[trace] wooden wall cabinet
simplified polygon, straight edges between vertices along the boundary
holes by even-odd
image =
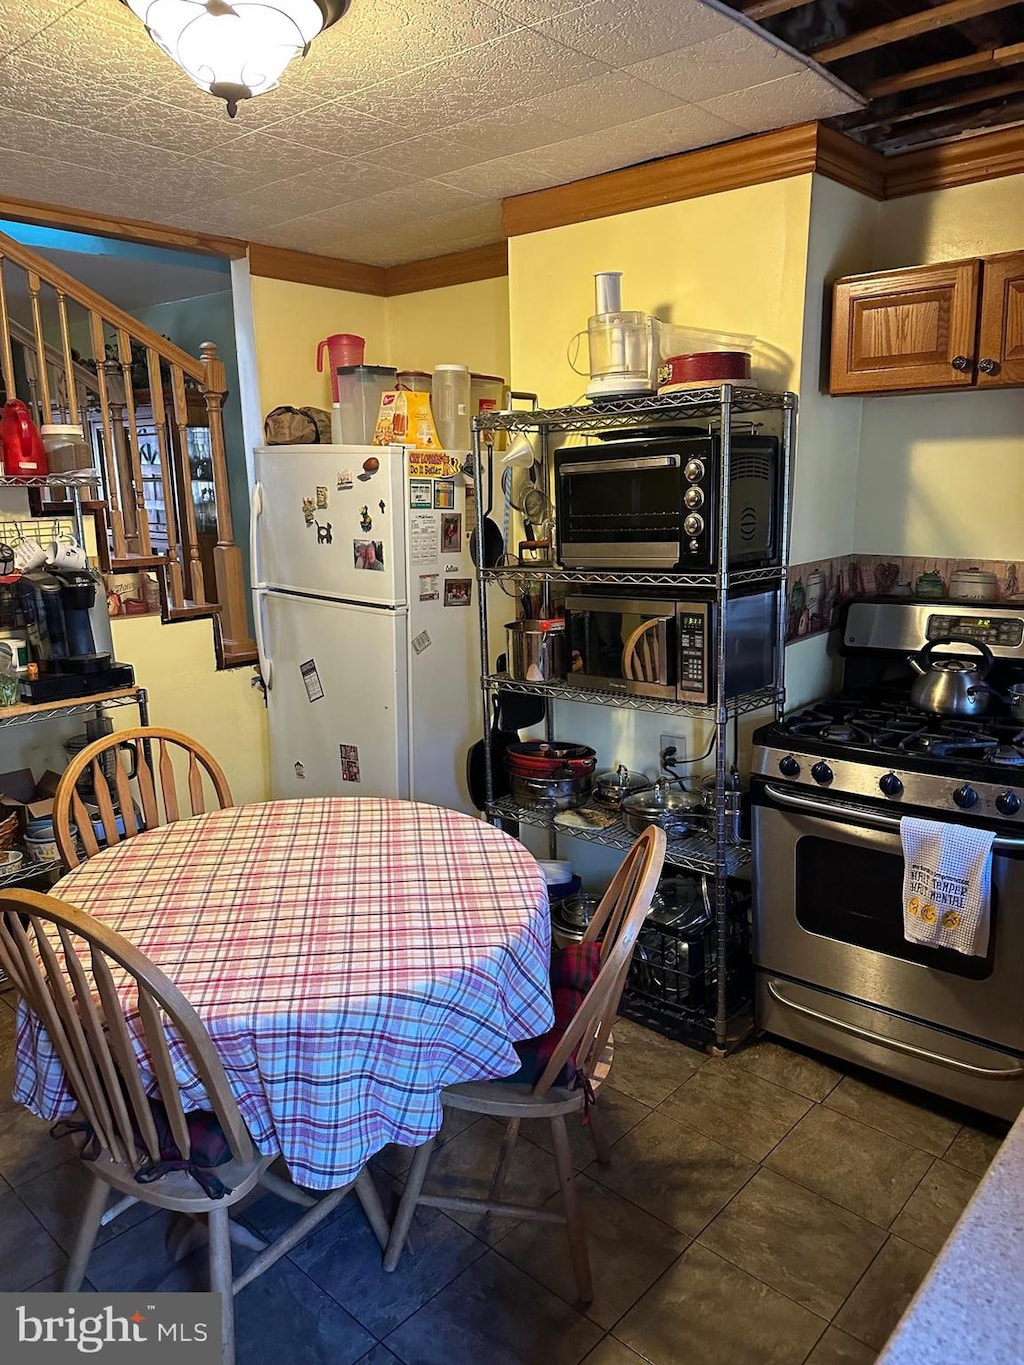
[[[938,264],[840,279],[834,286],[829,392],[836,395],[1000,387],[1024,384],[1024,251],[981,259]]]

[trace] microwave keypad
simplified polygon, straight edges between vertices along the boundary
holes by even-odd
[[[680,674],[679,684],[681,691],[694,692],[704,692],[705,624],[705,616],[699,613],[682,613],[678,619]]]

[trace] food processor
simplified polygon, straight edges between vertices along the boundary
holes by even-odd
[[[654,393],[657,381],[656,373],[659,361],[657,320],[642,312],[621,310],[621,272],[608,271],[595,274],[595,313],[588,321],[589,368],[590,378],[586,391],[588,399],[595,399]]]

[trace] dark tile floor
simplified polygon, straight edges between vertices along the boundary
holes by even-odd
[[[764,1040],[723,1061],[710,1059],[621,1021],[612,1082],[601,1094],[614,1161],[599,1168],[584,1130],[572,1133],[594,1267],[595,1301],[585,1312],[577,1310],[563,1234],[555,1227],[420,1211],[416,1249],[390,1277],[358,1208],[350,1201],[238,1299],[239,1365],[288,1361],[311,1365],[639,1365],[870,1365],[997,1149],[1002,1128],[912,1092]],[[8,1099],[13,1023],[9,994],[0,994],[0,1290],[57,1287],[69,1248],[85,1177],[68,1147]],[[106,1229],[89,1265],[91,1287],[204,1288],[202,1253],[173,1266],[164,1250],[164,1215],[137,1206]],[[476,1182],[485,1188],[503,1131],[495,1121],[455,1116],[432,1167],[431,1184]],[[510,1198],[554,1200],[556,1185],[545,1128],[525,1129],[507,1191]],[[409,1158],[406,1150],[392,1147],[373,1162],[384,1198],[396,1199]],[[268,1195],[241,1214],[254,1230],[273,1235],[294,1211]]]

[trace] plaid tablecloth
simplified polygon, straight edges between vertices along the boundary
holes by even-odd
[[[60,882],[54,893],[121,932],[169,976],[191,1002],[213,1038],[244,1117],[262,1152],[281,1151],[295,1179],[313,1189],[328,1189],[352,1179],[365,1161],[389,1141],[419,1145],[441,1126],[440,1089],[452,1083],[513,1073],[519,1065],[512,1043],[545,1032],[552,1022],[549,976],[550,931],[545,880],[531,854],[508,836],[477,819],[428,805],[378,799],[328,798],[244,806],[185,820],[141,835],[87,861]],[[20,1006],[14,1097],[44,1119],[64,1118],[73,1108],[60,1064],[32,1017]],[[189,1107],[202,1106],[202,1087],[184,1065],[178,1076]],[[134,993],[127,984],[122,998],[131,1019]]]

